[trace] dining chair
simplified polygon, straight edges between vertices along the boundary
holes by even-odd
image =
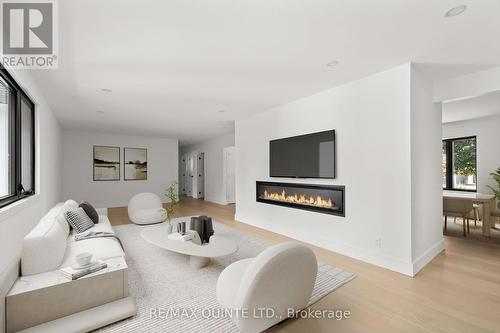
[[[474,221],[474,226],[477,226],[477,222],[480,221],[482,221],[482,205],[484,205],[480,202],[473,202],[473,210],[470,214],[469,212],[469,219],[473,219]]]
[[[467,200],[459,198],[443,198],[443,215],[445,216],[445,220],[443,230],[444,233],[447,228],[447,216],[460,217],[463,219],[463,235],[465,238],[469,230],[469,220],[468,216],[473,210],[473,203],[471,200]]]
[[[499,229],[496,226],[497,221],[500,222],[500,208],[495,208],[497,209],[492,210],[490,216],[491,214],[491,216],[493,223],[492,227],[496,229]]]

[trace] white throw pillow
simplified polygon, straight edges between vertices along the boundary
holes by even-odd
[[[31,275],[55,270],[60,265],[65,253],[66,249],[68,233],[56,219],[56,214],[60,211],[62,204],[53,208],[44,216],[30,233],[24,237],[21,258],[21,267],[22,275]],[[66,222],[66,228],[69,228]]]
[[[66,235],[69,235],[70,229],[70,227],[67,220],[66,221],[65,213],[69,211],[78,209],[78,203],[75,201],[70,199],[65,202],[56,218],[58,222],[66,233]]]

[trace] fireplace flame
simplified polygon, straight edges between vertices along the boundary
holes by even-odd
[[[320,196],[313,197],[313,196],[306,197],[305,195],[292,194],[288,195],[284,189],[281,193],[277,192],[268,192],[266,189],[264,192],[263,198],[268,200],[299,204],[304,205],[325,208],[330,208],[330,209],[334,207],[334,202],[330,199],[325,199]]]

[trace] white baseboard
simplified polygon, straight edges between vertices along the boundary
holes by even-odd
[[[444,250],[444,239],[441,239],[428,249],[421,255],[415,260],[413,262],[413,277],[435,257]]]
[[[115,208],[128,207],[128,201],[124,201],[106,202],[97,202],[91,201],[94,207],[105,208]],[[162,198],[160,197],[162,203],[166,203],[170,202],[170,200],[166,198]]]
[[[105,208],[112,208],[127,207],[128,205],[128,201],[127,203],[119,202],[95,202],[95,205],[93,202],[94,207]]]
[[[205,198],[205,201],[221,205],[226,205],[229,203],[220,201],[217,200],[209,199]]]
[[[218,200],[210,197],[204,197],[203,199],[208,202],[209,202],[221,205],[227,205],[230,204],[225,201]]]
[[[300,234],[295,235],[290,233],[285,233],[280,230],[275,230],[266,226],[261,225],[240,219],[239,215],[235,215],[235,220],[247,224],[279,234],[306,243],[323,248],[327,250],[351,257],[358,260],[384,268],[412,277],[414,276],[414,271],[412,263],[409,261],[407,262],[403,260],[362,248],[359,248],[337,242],[333,243],[328,239],[322,239],[321,236],[314,240],[306,239]]]

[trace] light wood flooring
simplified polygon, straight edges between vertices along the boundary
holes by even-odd
[[[351,318],[338,321],[331,319],[301,319],[287,320],[270,331],[275,332],[368,332],[372,333],[409,332],[477,333],[484,332],[500,332],[500,245],[453,237],[445,237],[445,250],[430,263],[414,278],[409,277],[329,251],[310,245],[319,260],[355,273],[356,278],[310,307],[314,309],[335,309],[350,310]],[[218,221],[254,236],[276,242],[290,240],[287,237],[235,221],[234,216],[234,206],[223,206],[200,200],[183,198],[177,210],[176,216],[182,216],[203,214],[211,216]],[[130,223],[127,216],[126,208],[113,208],[108,211],[111,222],[115,225]]]
[[[467,235],[467,239],[476,241],[485,242],[495,243],[500,244],[500,225],[496,222],[496,228],[490,230],[490,238],[483,237],[482,232],[482,224],[480,220],[475,225],[473,220],[469,220],[469,232]],[[448,217],[447,230],[445,231],[445,235],[450,237],[454,237],[463,238],[463,222],[461,218]],[[444,225],[444,219],[443,222]]]

